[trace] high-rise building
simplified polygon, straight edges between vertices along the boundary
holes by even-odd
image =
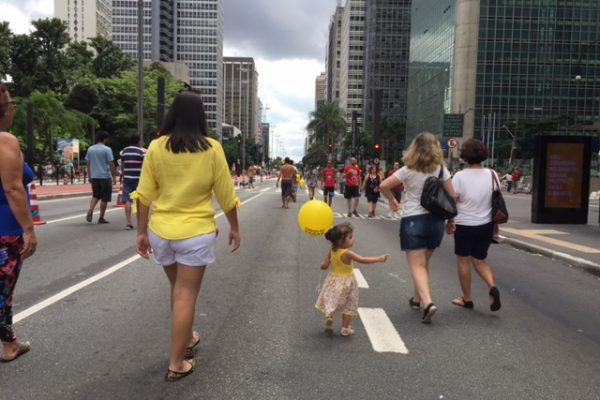
[[[442,135],[446,126],[446,135],[464,137],[484,137],[486,131],[500,132],[504,126],[518,121],[565,117],[579,121],[580,127],[600,119],[600,49],[600,3],[596,0],[565,1],[561,0],[520,0],[506,1],[484,0],[412,0],[407,130],[409,138],[424,130]],[[452,130],[444,120],[456,119]]]
[[[325,72],[323,72],[315,78],[315,111],[319,103],[326,101],[326,76]]]
[[[83,41],[98,36],[102,36],[111,39],[111,0],[98,0],[94,1],[76,0],[54,0],[54,16],[66,22],[70,37],[75,41]]]
[[[379,95],[380,118],[392,117],[404,121],[406,117],[406,102],[408,79],[408,68],[410,37],[410,11],[411,0],[369,0],[366,4],[366,42],[364,67],[364,127],[373,129],[376,98]]]
[[[341,43],[340,88],[340,95],[339,104],[346,117],[348,124],[348,130],[351,126],[352,114],[353,110],[358,113],[357,126],[362,126],[364,93],[363,89],[364,67],[365,39],[365,22],[366,0],[347,0],[343,10],[342,20]]]
[[[222,68],[224,12],[223,0],[147,0],[143,2],[144,12],[144,61],[161,61],[179,63],[185,63],[189,69],[191,86],[201,92],[207,117],[208,127],[220,134],[222,127],[223,69]],[[137,0],[112,0],[113,41],[126,53],[137,59]]]
[[[341,50],[342,18],[344,9],[341,5],[341,0],[338,0],[338,4],[336,10],[331,19],[329,30],[329,37],[327,50],[326,69],[327,67],[326,76],[326,102],[332,102],[339,103],[340,91]]]
[[[224,108],[223,118],[224,122],[239,128],[246,140],[250,139],[256,142],[258,129],[257,112],[258,76],[253,58],[247,57],[223,57],[224,83],[224,96],[223,100]]]

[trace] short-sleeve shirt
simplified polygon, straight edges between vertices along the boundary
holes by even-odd
[[[145,150],[137,146],[128,146],[122,150],[121,154],[122,168],[124,181],[134,183],[138,183],[141,172],[142,165],[144,158],[145,154]]]
[[[345,179],[345,183],[347,187],[357,187],[359,184],[361,171],[360,167],[356,165],[352,166],[353,165],[349,165],[344,168]]]
[[[432,173],[425,173],[410,169],[405,166],[394,173],[395,177],[404,184],[405,195],[402,201],[401,208],[402,217],[406,217],[430,213],[422,207],[420,201],[425,181],[429,176],[439,176],[440,167],[436,168]],[[442,179],[444,182],[452,177],[445,166],[443,169]]]
[[[85,160],[90,162],[90,179],[111,179],[111,173],[109,167],[109,162],[113,161],[114,159],[112,151],[109,147],[101,143],[98,143],[88,148]]]
[[[327,168],[322,171],[323,186],[329,188],[331,188],[335,187],[337,176],[337,170],[336,170],[332,168]]]
[[[452,180],[454,189],[458,197],[457,206],[458,214],[455,218],[456,225],[475,226],[480,226],[491,222],[492,175],[492,171],[486,168],[468,168],[456,173]]]

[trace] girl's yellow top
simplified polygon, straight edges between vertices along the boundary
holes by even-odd
[[[348,251],[348,249],[340,249],[336,250],[331,250],[330,258],[330,262],[331,274],[335,276],[353,276],[353,263],[352,261],[348,264],[343,263],[341,259],[342,254]]]
[[[213,192],[222,210],[226,213],[239,206],[240,202],[236,194],[222,146],[219,142],[211,138],[207,138],[212,147],[204,151],[192,153],[172,153],[166,146],[168,135],[159,138],[151,142],[142,165],[140,180],[137,189],[132,195],[132,199],[137,199],[148,208],[154,203],[149,224],[149,228],[160,237],[170,240],[180,240],[216,231],[215,212],[212,206],[212,194]]]

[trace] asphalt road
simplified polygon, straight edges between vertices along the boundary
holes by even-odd
[[[168,283],[160,267],[151,262],[133,257],[134,231],[126,231],[122,209],[108,212],[109,225],[87,224],[84,219],[88,198],[41,201],[41,215],[49,224],[38,227],[39,251],[24,266],[15,297],[16,330],[21,339],[32,341],[32,351],[13,363],[0,364],[0,399],[463,399],[599,399],[600,351],[600,279],[584,271],[504,245],[493,245],[488,259],[494,270],[504,306],[497,314],[489,311],[484,283],[473,277],[475,310],[464,310],[449,303],[459,293],[452,239],[448,236],[432,258],[431,287],[439,311],[430,327],[420,323],[420,313],[409,309],[407,301],[412,294],[411,278],[398,241],[398,222],[385,219],[352,218],[356,238],[354,250],[363,255],[392,254],[388,263],[357,267],[369,288],[360,288],[361,319],[352,322],[357,334],[349,338],[326,336],[322,330],[323,319],[314,308],[316,289],[323,278],[319,265],[328,248],[326,239],[304,236],[297,227],[296,216],[305,194],[287,210],[283,210],[272,180],[255,189],[238,192],[244,203],[240,211],[242,248],[234,254],[227,249],[225,218],[217,218],[223,234],[217,245],[218,262],[207,270],[197,310],[196,327],[203,337],[194,374],[178,383],[167,383],[162,380],[168,363],[169,327]],[[345,204],[336,197],[334,211],[345,213]],[[88,284],[69,294],[67,290],[83,282]],[[47,300],[61,293],[63,297],[52,303]],[[361,213],[366,215],[366,204],[362,198]],[[386,207],[379,205],[378,213],[387,214]],[[26,311],[39,305],[36,313]]]

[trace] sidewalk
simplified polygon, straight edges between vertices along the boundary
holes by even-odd
[[[600,273],[600,227],[598,223],[598,216],[599,210],[598,201],[590,201],[587,225],[575,224],[536,224],[531,222],[531,196],[524,194],[511,195],[506,193],[504,197],[510,214],[509,222],[500,226],[500,233],[502,241],[521,249],[563,261],[571,265],[580,267],[595,271]]]

